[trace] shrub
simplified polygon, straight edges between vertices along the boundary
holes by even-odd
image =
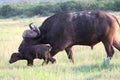
[[[83,10],[83,5],[82,7],[80,2],[72,1],[67,1],[69,2],[59,3],[55,4],[54,6],[53,13],[56,13],[66,11],[78,11]]]
[[[0,10],[0,15],[5,17],[9,17],[12,16],[17,15],[15,12],[15,10],[17,10],[15,6],[7,5],[3,6]]]
[[[112,6],[115,11],[120,11],[120,0],[115,0],[113,5]]]
[[[29,11],[32,11],[34,15],[44,15],[42,16],[48,15],[48,14],[53,12],[53,6],[51,5],[38,5],[36,6],[30,9],[32,10]]]
[[[12,5],[5,5],[0,8],[0,18],[6,18],[18,16],[27,17],[31,17],[36,15],[45,16],[50,16],[52,14],[64,11],[74,11],[89,10],[105,10],[120,11],[120,1],[118,0],[105,0],[107,1],[103,0],[80,0],[78,1],[70,1],[59,3],[45,3],[30,5],[16,5],[18,6]]]

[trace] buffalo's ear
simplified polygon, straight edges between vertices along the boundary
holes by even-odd
[[[29,29],[28,29],[24,31],[22,35],[23,38],[36,38],[38,34],[34,31]]]
[[[27,38],[30,39],[28,38],[32,39],[37,38],[41,36],[41,32],[39,28],[35,25],[32,23],[29,24],[30,29],[25,30],[22,35],[25,40]]]

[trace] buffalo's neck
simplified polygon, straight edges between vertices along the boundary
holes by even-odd
[[[47,36],[48,31],[46,31],[48,30],[42,27],[40,27],[41,35],[39,39],[41,40],[39,40],[40,44],[49,44]]]
[[[49,42],[48,42],[46,37],[43,37],[42,39],[41,37],[40,44],[49,44]]]

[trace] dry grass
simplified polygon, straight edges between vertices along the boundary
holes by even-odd
[[[103,46],[101,43],[97,44],[94,48],[94,50],[91,50],[91,48],[87,46],[74,46],[73,48],[75,60],[75,64],[72,64],[67,58],[67,56],[65,52],[63,51],[58,53],[55,57],[57,59],[57,63],[52,65],[53,64],[44,65],[46,66],[41,66],[42,60],[40,60],[36,59],[33,67],[30,67],[26,66],[26,61],[19,61],[13,64],[9,64],[8,62],[10,57],[12,53],[17,51],[19,45],[22,40],[22,36],[21,36],[23,31],[28,28],[28,24],[31,22],[33,22],[37,24],[38,25],[40,25],[45,18],[41,18],[33,17],[35,18],[23,19],[14,20],[10,19],[0,20],[0,80],[120,80],[120,53],[119,51],[115,49],[115,54],[109,66],[107,67],[103,67],[102,62],[104,57],[106,57],[106,54]],[[115,13],[113,14],[117,14],[119,13]]]

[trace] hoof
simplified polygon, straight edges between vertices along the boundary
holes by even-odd
[[[33,64],[27,64],[27,66],[33,66]]]
[[[52,62],[51,60],[52,63],[56,63],[56,59],[52,58]]]

